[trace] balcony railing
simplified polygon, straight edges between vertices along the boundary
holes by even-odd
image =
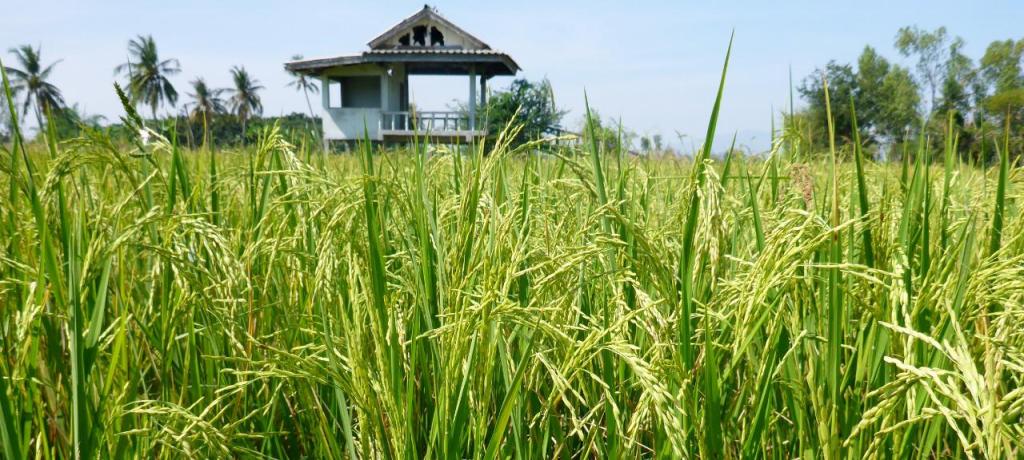
[[[471,126],[469,115],[461,112],[447,111],[398,111],[396,112],[383,112],[381,122],[381,130],[386,134],[390,132],[417,132],[427,134],[438,134],[460,132],[480,132],[486,130],[485,120],[478,115],[473,126]]]

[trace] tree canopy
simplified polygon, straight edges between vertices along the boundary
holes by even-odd
[[[525,79],[518,79],[513,81],[507,89],[498,91],[491,95],[483,111],[487,118],[489,134],[496,135],[510,124],[523,126],[512,141],[514,146],[549,135],[557,133],[563,117],[566,112],[556,107],[550,83],[546,79],[538,82],[532,82]]]
[[[808,103],[807,113],[817,133],[827,133],[824,83],[828,84],[834,127],[837,139],[848,140],[853,138],[853,110],[851,102],[855,104],[857,120],[863,142],[876,143],[898,139],[916,120],[919,101],[918,88],[908,70],[900,66],[892,64],[870,47],[865,47],[858,60],[856,68],[848,64],[839,64],[834,61],[807,77],[799,89],[800,93]]]
[[[231,110],[241,121],[243,134],[245,133],[248,120],[253,115],[258,116],[262,114],[263,108],[262,101],[258,93],[264,88],[259,82],[248,73],[244,67],[236,66],[231,69],[231,74],[234,87],[228,89],[230,95],[229,103]]]
[[[24,94],[24,100],[22,106],[22,116],[27,115],[29,108],[33,107],[39,128],[43,126],[47,111],[58,111],[64,107],[65,103],[62,93],[56,86],[49,82],[50,75],[60,60],[44,66],[41,55],[41,47],[34,48],[29,45],[23,45],[9,50],[20,67],[5,67],[13,89],[16,93]]]
[[[891,62],[870,46],[864,48],[854,65],[832,61],[806,77],[798,89],[807,105],[791,124],[800,126],[805,135],[820,145],[827,142],[823,80],[828,82],[837,139],[841,142],[852,138],[851,99],[856,106],[857,121],[863,141],[880,145],[893,144],[924,127],[932,133],[946,130],[950,113],[959,135],[961,154],[991,154],[996,149],[981,147],[982,142],[994,142],[994,138],[982,134],[1000,132],[1009,120],[1011,144],[1024,146],[1024,39],[997,40],[988,45],[984,54],[976,61],[964,53],[966,42],[961,37],[953,36],[943,27],[932,30],[904,26],[895,34],[894,47],[900,56],[914,60],[913,71]]]
[[[227,111],[222,95],[227,90],[223,89],[210,88],[203,78],[198,78],[191,82],[194,91],[188,95],[193,100],[188,104],[190,117],[196,120],[209,119],[216,115],[225,113]]]
[[[152,36],[140,35],[128,42],[129,61],[116,67],[114,72],[124,74],[128,81],[129,92],[135,104],[142,103],[150,108],[155,120],[158,107],[165,103],[173,106],[177,103],[178,94],[168,78],[181,72],[180,65],[177,59],[160,60],[155,41]]]

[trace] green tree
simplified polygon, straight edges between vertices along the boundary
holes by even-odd
[[[603,153],[608,153],[617,152],[620,148],[627,151],[631,150],[636,134],[622,126],[621,122],[613,120],[603,121],[600,115],[595,109],[591,108],[589,118],[585,115],[581,123],[580,131],[582,135],[582,140],[585,146],[589,146],[591,142],[592,137],[597,140],[599,150]]]
[[[309,95],[318,93],[319,89],[313,78],[306,74],[301,72],[289,71],[289,72],[293,79],[288,85],[303,93],[306,101],[310,116],[310,118],[316,118],[312,108]],[[302,60],[304,56],[300,55],[294,55],[291,60],[295,61]]]
[[[9,67],[5,68],[14,90],[25,95],[22,105],[22,116],[27,115],[29,107],[33,107],[38,126],[41,132],[44,126],[44,116],[49,111],[56,111],[64,107],[65,102],[60,90],[48,80],[54,68],[61,60],[56,61],[47,65],[43,65],[41,55],[41,47],[32,48],[29,44],[15,48],[11,48],[9,52],[14,55],[21,68]]]
[[[66,139],[78,136],[84,128],[98,129],[106,119],[104,116],[96,114],[89,114],[77,104],[73,104],[58,111],[52,112],[52,118],[54,125],[54,130],[58,139]]]
[[[994,41],[988,46],[981,60],[981,72],[986,86],[993,94],[1015,89],[1024,86],[1024,73],[1022,73],[1022,55],[1024,55],[1024,39],[1017,41],[1012,40]]]
[[[930,94],[928,110],[932,110],[936,103],[937,92],[942,80],[945,61],[943,58],[948,38],[946,27],[940,27],[932,31],[922,30],[915,26],[908,26],[898,30],[895,40],[895,48],[905,57],[917,56],[917,69],[920,76],[927,86]]]
[[[855,98],[856,110],[858,117],[859,126],[869,140],[874,140],[876,124],[886,116],[889,95],[887,86],[888,78],[893,66],[870,46],[866,46],[857,61],[856,86],[853,91]],[[837,101],[833,98],[833,103]]]
[[[964,127],[965,117],[972,112],[972,92],[978,88],[978,74],[971,59],[962,53],[962,49],[965,43],[961,38],[957,37],[950,45],[947,59],[945,63],[945,75],[942,85],[938,104],[933,113],[939,115],[954,111],[957,125]]]
[[[0,87],[0,143],[8,142],[12,134],[12,122],[10,108],[5,91]]]
[[[167,77],[180,73],[180,65],[177,59],[160,59],[154,39],[150,36],[140,36],[128,41],[129,61],[116,67],[115,73],[124,74],[128,80],[129,93],[136,104],[141,103],[150,108],[154,119],[157,119],[157,108],[165,102],[173,107],[177,101],[179,95]]]
[[[245,67],[236,66],[231,69],[232,80],[235,87],[229,89],[231,96],[229,100],[229,104],[232,112],[237,116],[242,126],[242,132],[243,140],[246,134],[247,123],[252,115],[258,115],[262,114],[263,106],[258,92],[265,87],[260,86],[258,80],[252,78],[244,68]]]
[[[920,100],[918,88],[908,70],[900,66],[892,64],[868,45],[859,56],[856,71],[850,65],[842,65],[832,62],[823,70],[819,70],[806,77],[799,91],[808,104],[803,122],[811,123],[801,133],[821,145],[827,142],[828,131],[822,74],[828,84],[829,93],[836,138],[841,142],[852,140],[852,117],[850,103],[851,97],[856,105],[857,122],[862,141],[866,143],[881,143],[895,141],[917,122],[919,116],[917,110]]]
[[[913,79],[908,69],[893,64],[885,77],[881,89],[881,110],[868,123],[874,130],[875,140],[892,142],[905,135],[906,131],[918,123],[920,116],[917,109],[920,104],[919,88]]]
[[[1010,134],[1016,144],[1021,136],[1021,127],[1024,123],[1024,71],[1022,71],[1022,57],[1024,57],[1024,39],[1017,41],[1012,40],[994,41],[987,48],[981,60],[980,72],[982,76],[984,95],[981,99],[981,104],[990,119],[1002,127],[1009,119],[1010,126],[1015,128],[1015,132]]]
[[[514,146],[557,132],[563,116],[566,112],[556,107],[550,83],[546,79],[539,82],[533,82],[523,79],[517,79],[505,90],[496,92],[489,98],[484,111],[488,121],[489,134],[495,135],[505,128],[509,123],[521,125],[522,128],[512,142]]]
[[[817,69],[804,79],[798,91],[808,104],[806,109],[810,132],[828,134],[826,112],[825,91],[824,82],[827,81],[833,121],[837,140],[848,140],[852,138],[852,122],[850,106],[850,99],[857,95],[858,82],[857,75],[852,66],[831,61],[822,69]],[[820,143],[826,143],[828,139],[823,136],[818,136],[814,139]],[[858,120],[863,127],[861,119],[864,115],[858,114]]]
[[[189,112],[189,116],[194,120],[200,120],[204,118],[212,120],[214,115],[222,114],[227,111],[222,96],[226,89],[218,89],[210,88],[202,78],[196,78],[191,84],[193,88],[193,92],[188,95],[193,101],[186,105],[190,107]]]
[[[1024,88],[1013,88],[995,94],[988,98],[985,103],[985,107],[990,113],[999,114],[1012,113],[1024,108]]]

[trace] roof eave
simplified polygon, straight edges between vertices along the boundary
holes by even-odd
[[[367,62],[363,55],[346,55],[334,57],[309,59],[298,61],[285,62],[284,66],[287,71],[305,73],[316,73],[321,70],[332,67],[362,64]]]
[[[508,70],[507,74],[512,77],[522,69],[509,55],[502,53],[475,55],[471,54],[461,55],[410,53],[382,53],[376,54],[371,51],[358,55],[352,55],[296,61],[285,63],[284,66],[287,71],[316,75],[330,68],[364,64],[375,64],[419,62],[432,62],[458,64],[489,63],[500,63]],[[504,71],[501,75],[506,75]]]

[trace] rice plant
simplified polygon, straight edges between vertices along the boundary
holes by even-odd
[[[931,152],[925,139],[904,165],[871,162],[857,144],[812,157],[783,129],[765,158],[712,159],[719,101],[715,102],[704,147],[693,160],[640,158],[599,146],[538,150],[536,144],[511,147],[512,126],[493,145],[434,151],[423,144],[384,150],[365,143],[355,155],[325,156],[308,145],[290,145],[276,129],[265,130],[255,144],[233,151],[189,151],[147,129],[128,103],[123,122],[139,134],[130,145],[117,145],[101,131],[88,130],[77,139],[28,144],[19,136],[0,151],[0,249],[0,438],[5,458],[1014,458],[1024,455],[1024,238],[1018,153],[1002,144],[999,166],[987,169],[961,164],[955,156],[956,131],[949,129],[945,152]]]

